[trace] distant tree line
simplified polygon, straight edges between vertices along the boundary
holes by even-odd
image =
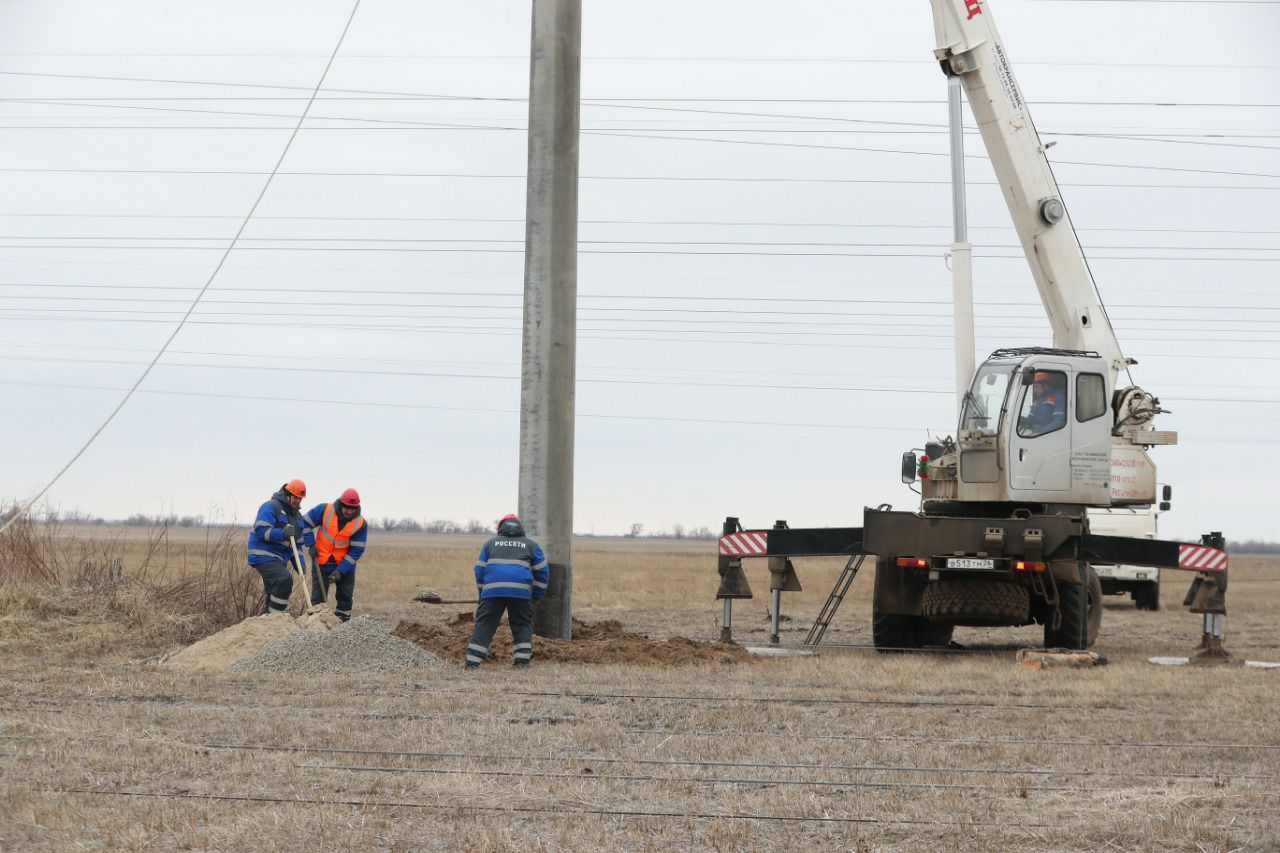
[[[708,540],[719,538],[710,528],[703,526],[688,528],[680,524],[673,524],[670,533],[666,529],[645,533],[643,523],[633,523],[630,527],[629,532],[625,534],[626,538],[663,538]]]
[[[491,527],[474,518],[463,524],[447,519],[436,519],[428,521],[421,521],[408,517],[397,519],[385,517],[375,521],[371,520],[370,524],[375,528],[387,532],[426,533],[467,534],[479,534],[493,532]]]
[[[376,520],[370,519],[371,527],[386,532],[449,534],[486,534],[494,532],[492,525],[474,519],[461,523],[448,519],[435,519],[427,521],[420,521],[410,517],[397,518],[384,517]],[[714,539],[718,536],[705,526],[689,528],[679,524],[674,524],[669,532],[665,529],[646,533],[643,524],[633,523],[623,537],[631,538]]]
[[[1257,540],[1245,540],[1238,542],[1228,542],[1228,549],[1230,553],[1241,554],[1259,554],[1263,555],[1280,554],[1280,542]]]

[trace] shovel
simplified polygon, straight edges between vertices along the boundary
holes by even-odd
[[[477,599],[444,599],[438,593],[432,592],[423,592],[414,596],[412,600],[430,604],[473,604],[477,603]]]
[[[304,565],[300,558],[295,539],[289,538],[295,564],[300,576],[307,605],[304,614],[309,614],[319,612],[326,609],[327,601],[327,596],[324,604],[315,605],[311,604],[311,598],[310,585]]]

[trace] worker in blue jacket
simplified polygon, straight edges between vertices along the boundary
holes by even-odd
[[[304,569],[295,564],[295,548],[301,544],[306,522],[298,510],[307,492],[303,480],[293,479],[282,486],[272,497],[260,507],[248,537],[247,556],[249,565],[257,571],[263,579],[266,599],[264,613],[284,612],[288,606],[293,584],[291,566],[300,572]]]
[[[541,547],[526,535],[520,520],[515,514],[508,514],[497,522],[497,535],[488,540],[482,548],[474,568],[474,573],[479,595],[473,630],[465,656],[464,667],[470,670],[477,668],[488,656],[488,649],[503,613],[507,612],[514,645],[514,667],[528,667],[532,661],[533,604],[545,595],[549,579],[549,567]]]

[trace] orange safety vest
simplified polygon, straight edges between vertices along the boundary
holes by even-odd
[[[348,553],[351,536],[361,529],[365,522],[363,516],[357,516],[339,529],[337,513],[332,504],[328,504],[325,508],[321,523],[316,536],[317,564],[340,563]]]

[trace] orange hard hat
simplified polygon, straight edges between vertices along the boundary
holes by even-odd
[[[1033,374],[1033,382],[1038,383],[1047,383],[1051,381],[1052,375],[1050,372],[1039,371]]]
[[[306,485],[301,479],[293,479],[284,484],[283,490],[296,497],[302,498],[306,496]]]
[[[358,492],[353,488],[348,488],[339,496],[339,502],[350,507],[360,507],[360,498]]]

